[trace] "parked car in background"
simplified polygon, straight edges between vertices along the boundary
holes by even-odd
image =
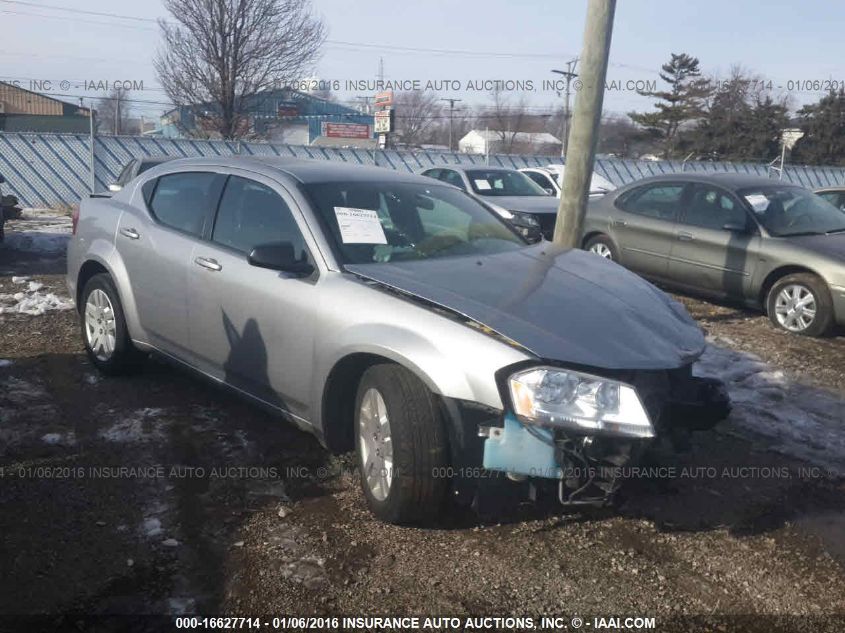
[[[425,169],[419,173],[455,186],[475,197],[514,226],[530,239],[539,238],[539,234],[548,239],[552,238],[559,203],[553,196],[534,183],[530,178],[514,169],[495,167],[452,165],[444,165]]]
[[[844,212],[845,212],[845,187],[841,186],[839,187],[828,187],[815,190],[815,193],[826,200],[834,206]]]
[[[817,195],[796,185],[738,174],[693,174],[677,173],[639,180],[590,203],[582,245],[586,250],[618,262],[645,277],[671,287],[732,299],[763,308],[775,325],[794,333],[817,337],[829,332],[834,323],[845,324],[845,214]]]
[[[110,192],[118,192],[128,183],[137,176],[143,173],[149,169],[162,163],[174,159],[174,157],[164,156],[159,157],[149,157],[133,159],[126,164],[120,173],[115,183],[109,185]]]
[[[620,485],[616,470],[635,460],[656,437],[674,437],[710,427],[728,414],[729,403],[721,382],[694,377],[690,368],[706,347],[702,332],[682,306],[644,280],[614,264],[576,249],[559,250],[544,242],[532,245],[477,199],[432,179],[373,167],[291,159],[222,157],[173,161],[147,171],[114,196],[83,200],[68,249],[68,286],[81,314],[82,341],[93,364],[107,374],[134,369],[140,353],[153,351],[186,366],[292,420],[335,451],[356,450],[365,498],[374,515],[391,522],[429,521],[442,509],[446,496],[470,504],[484,485],[511,486],[529,495],[546,491],[565,504],[605,503]]]
[[[543,189],[552,195],[560,198],[562,190],[565,166],[558,164],[551,164],[543,167],[532,167],[522,168],[518,171],[524,173]],[[615,185],[599,174],[594,172],[591,179],[590,190],[590,197],[596,197],[601,196],[608,192],[616,189]]]

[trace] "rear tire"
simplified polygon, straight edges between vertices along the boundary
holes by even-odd
[[[369,508],[378,519],[390,523],[401,524],[430,522],[439,515],[449,483],[445,470],[449,463],[445,424],[439,404],[425,385],[407,369],[395,364],[378,364],[366,370],[358,386],[354,421],[357,459],[361,475],[362,488]]]
[[[110,276],[104,272],[91,277],[85,285],[81,295],[80,312],[82,336],[86,351],[91,362],[104,374],[117,375],[128,373],[137,369],[143,359],[143,355],[134,347],[129,336],[119,295]]]
[[[599,234],[589,239],[584,246],[584,250],[618,263],[618,254],[615,246],[609,237],[603,234]]]
[[[813,337],[823,336],[831,331],[834,323],[834,312],[832,300],[829,290],[822,279],[811,273],[798,273],[785,276],[774,283],[767,296],[766,306],[768,316],[775,326],[795,334]]]

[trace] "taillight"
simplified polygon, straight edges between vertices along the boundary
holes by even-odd
[[[71,217],[72,219],[72,235],[76,235],[79,220],[80,208],[77,206],[73,208]]]

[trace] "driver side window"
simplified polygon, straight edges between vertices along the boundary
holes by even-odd
[[[695,184],[692,189],[689,201],[685,206],[681,219],[682,224],[715,230],[725,230],[726,226],[747,227],[748,219],[742,207],[729,196],[718,189],[707,185]]]
[[[270,188],[258,182],[236,176],[230,176],[221,199],[212,234],[212,241],[248,255],[255,246],[275,242],[291,242],[298,261],[307,261],[307,249],[301,232],[288,206],[280,196]]]

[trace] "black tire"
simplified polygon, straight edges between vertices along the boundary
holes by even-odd
[[[822,279],[811,273],[797,273],[783,277],[774,283],[767,296],[766,303],[767,314],[774,325],[791,333],[814,337],[820,337],[826,335],[832,330],[835,317],[832,300],[829,289]],[[816,305],[816,315],[811,324],[801,331],[792,331],[779,322],[776,311],[777,298],[783,289],[791,285],[802,286],[812,294]]]
[[[600,234],[595,236],[594,236],[587,241],[584,246],[584,250],[588,251],[592,251],[597,245],[601,245],[605,246],[610,254],[607,258],[618,263],[619,261],[617,249],[611,239],[606,235]]]
[[[81,294],[81,300],[79,308],[83,343],[89,358],[99,371],[108,375],[119,375],[129,373],[137,369],[145,357],[135,348],[130,339],[119,295],[110,276],[104,272],[91,277],[86,283]],[[105,293],[109,300],[114,314],[115,336],[114,350],[108,358],[101,358],[90,346],[86,328],[86,308],[90,295],[96,290],[100,290]]]
[[[374,365],[366,370],[358,386],[354,415],[356,454],[361,477],[361,484],[369,508],[378,519],[393,524],[429,523],[437,517],[442,507],[449,483],[445,470],[449,463],[445,424],[439,404],[427,387],[413,373],[398,365],[389,363]],[[362,452],[361,429],[362,403],[365,396],[371,389],[377,390],[384,402],[389,422],[393,459],[392,477],[386,497],[382,499],[376,497],[368,484]]]

